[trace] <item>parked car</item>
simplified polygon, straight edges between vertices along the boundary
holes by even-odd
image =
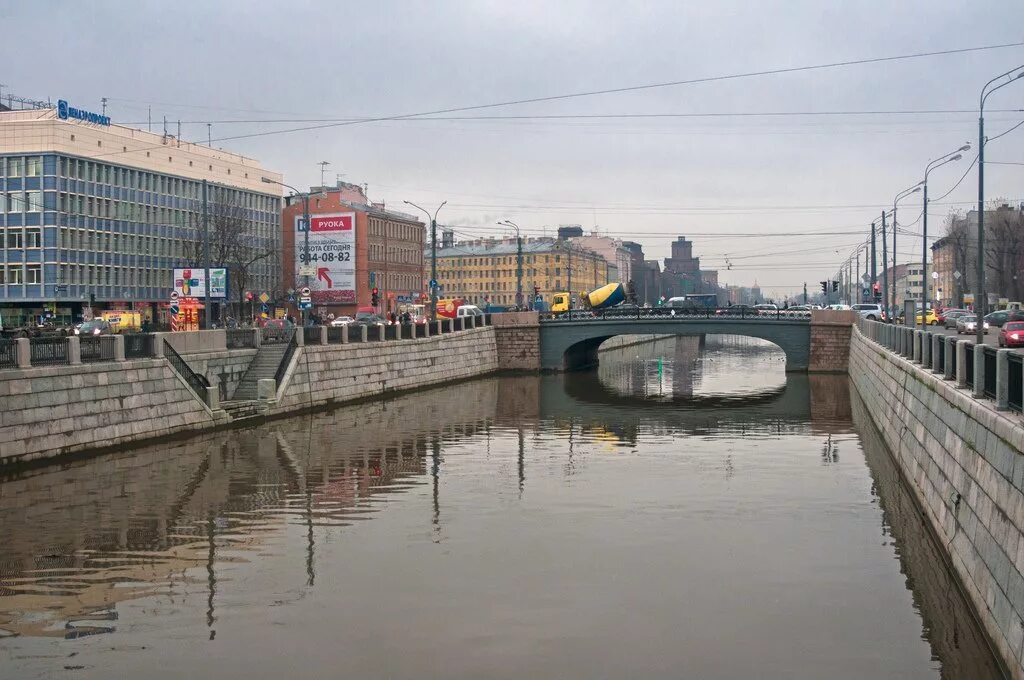
[[[938,324],[938,317],[933,308],[929,308],[924,312],[918,311],[915,315],[915,323],[918,325],[929,325],[933,326]]]
[[[777,305],[770,303],[762,303],[760,304],[754,305],[754,309],[761,311],[778,311]]]
[[[958,317],[956,326],[958,335],[965,333],[972,333],[976,332],[977,322],[977,317],[973,314],[966,314]],[[986,320],[984,323],[984,330],[988,330],[990,328],[989,324]]]
[[[992,312],[985,316],[985,320],[991,327],[1002,327],[1008,321],[1024,321],[1024,313],[1016,310],[1000,310]]]
[[[945,309],[939,315],[939,323],[943,325],[946,329],[952,328],[956,328],[956,321],[960,316],[972,314],[969,310],[961,309]]]
[[[110,323],[103,319],[94,319],[82,323],[79,327],[75,329],[75,334],[84,336],[93,335],[108,335],[114,333]]]
[[[868,320],[875,321],[882,321],[886,320],[886,315],[881,305],[879,304],[873,304],[866,303],[862,304],[856,304],[852,306],[852,309],[857,312],[862,317]]]
[[[456,309],[456,317],[482,316],[483,312],[477,306],[469,304],[463,304]]]
[[[330,321],[329,325],[332,327],[336,327],[345,326],[353,322],[353,318],[349,316],[338,316]]]
[[[1024,322],[1020,321],[1007,321],[1000,330],[998,343],[1000,347],[1020,347],[1024,346]]]
[[[356,315],[352,323],[359,325],[367,325],[388,324],[387,320],[374,312],[366,311],[357,311]]]

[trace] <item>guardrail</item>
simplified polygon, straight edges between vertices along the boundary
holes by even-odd
[[[114,361],[115,357],[114,347],[115,337],[110,335],[104,336],[94,336],[84,335],[79,338],[80,348],[80,358],[83,363],[88,363],[106,361]]]
[[[70,364],[70,355],[67,337],[38,337],[29,339],[30,347],[30,361],[33,366],[64,365]]]
[[[138,334],[124,334],[125,356],[126,359],[143,358],[150,358],[154,356],[155,342],[155,336],[151,334],[136,333]]]
[[[668,307],[595,310],[576,310],[558,313],[545,312],[539,315],[541,321],[643,320],[713,320],[728,319],[778,321],[783,320],[810,320],[812,313],[808,310],[757,310],[738,307],[716,308],[672,308]]]
[[[1021,412],[1024,407],[1024,352],[1008,349],[1002,349],[989,345],[977,345],[972,341],[931,330],[925,330],[859,319],[858,327],[863,335],[893,353],[942,375],[945,380],[955,380],[958,387],[969,390],[975,398],[985,398],[993,400],[997,409]]]
[[[226,329],[226,347],[229,349],[247,349],[256,347],[255,338],[256,329]]]
[[[0,368],[17,368],[17,349],[18,345],[17,340],[8,338],[0,338]]]

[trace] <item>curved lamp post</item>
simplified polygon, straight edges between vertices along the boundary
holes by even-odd
[[[922,181],[910,188],[896,195],[893,202],[892,221],[892,258],[893,274],[892,297],[892,307],[895,311],[896,305],[896,289],[895,282],[897,261],[896,242],[896,238],[898,226],[897,217],[897,207],[899,201],[911,195],[920,191],[924,181]]]
[[[514,229],[516,236],[517,248],[516,261],[517,265],[516,270],[516,306],[520,308],[523,304],[523,290],[522,285],[523,269],[522,264],[523,264],[522,241],[520,234],[520,226],[507,219],[496,224],[510,227]]]
[[[960,160],[962,157],[961,152],[970,151],[970,144],[965,144],[955,151],[951,152],[932,161],[926,167],[923,184],[923,219],[922,252],[923,283],[922,298],[922,312],[927,313],[928,304],[931,299],[929,278],[927,274],[928,224],[928,178],[931,171],[946,164]]]
[[[309,250],[310,215],[309,210],[309,192],[304,193],[292,186],[284,183],[264,176],[260,179],[263,183],[274,184],[291,190],[297,195],[301,196],[303,200],[304,242],[304,253],[302,259],[304,266],[308,267],[310,259]],[[300,309],[302,325],[306,326],[306,309]],[[308,273],[304,275],[304,286],[308,288],[310,285],[310,277]]]
[[[432,321],[437,321],[437,236],[436,232],[437,222],[436,218],[439,211],[447,202],[446,200],[441,203],[432,215],[425,209],[411,201],[405,200],[404,203],[418,209],[426,214],[431,226],[431,272],[430,289],[432,316]]]

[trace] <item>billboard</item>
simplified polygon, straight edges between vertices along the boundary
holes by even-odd
[[[295,220],[295,270],[297,274],[296,282],[304,285],[305,279],[299,272],[309,272],[309,284],[313,304],[356,304],[356,269],[355,212],[311,215],[309,232],[308,263],[306,249],[306,231],[303,218],[299,215]]]
[[[192,267],[188,268],[173,268],[173,275],[172,288],[181,297],[202,298],[206,296],[205,273],[203,267]],[[209,297],[217,299],[226,299],[228,287],[227,269],[210,267],[210,274],[211,284]]]

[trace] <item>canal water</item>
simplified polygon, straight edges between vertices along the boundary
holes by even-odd
[[[999,668],[899,475],[844,376],[785,375],[781,350],[748,337],[670,338],[601,352],[599,369],[579,374],[491,378],[126,452],[7,474],[0,484],[0,677],[6,678],[733,678],[996,678]]]

